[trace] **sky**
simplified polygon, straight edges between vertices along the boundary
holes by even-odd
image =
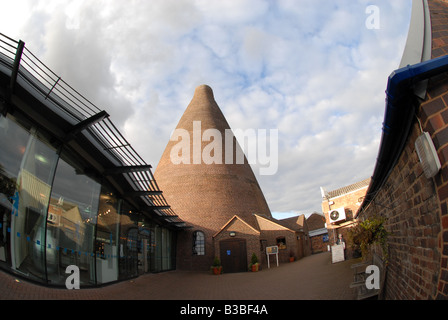
[[[15,0],[3,5],[0,14],[0,32],[16,40],[23,40],[27,48],[55,73],[98,107],[107,111],[112,121],[143,159],[155,169],[175,127],[190,101],[197,86],[207,84],[213,89],[214,97],[232,129],[278,130],[278,168],[274,174],[261,175],[257,162],[252,167],[274,217],[280,219],[295,215],[322,211],[320,186],[330,191],[362,180],[372,175],[378,152],[385,106],[385,93],[388,77],[399,65],[408,33],[412,0],[274,0],[66,0]]]

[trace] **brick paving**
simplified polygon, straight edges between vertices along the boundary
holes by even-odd
[[[215,276],[209,273],[174,271],[155,274],[147,274],[136,278],[98,288],[71,290],[56,288],[51,288],[32,283],[7,273],[0,272],[0,300],[7,300],[172,300],[316,300],[320,299],[339,300],[354,300],[354,292],[349,287],[352,277],[350,265],[356,262],[352,260],[331,264],[331,253],[322,253],[307,257],[293,263],[281,264],[278,268],[275,264],[269,269],[265,268],[259,272],[232,273]]]
[[[209,273],[175,271],[144,275],[137,278],[97,288],[73,290],[46,287],[31,283],[8,273],[0,272],[0,300],[316,300],[320,299],[337,300],[353,300],[355,296],[353,290],[349,288],[352,278],[352,271],[350,267],[357,260],[350,260],[333,264],[331,262],[331,254],[327,252],[306,257],[296,262],[281,264],[278,268],[274,262],[270,269],[265,268],[258,273],[233,273],[216,276]]]

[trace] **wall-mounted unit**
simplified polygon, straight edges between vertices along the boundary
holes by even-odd
[[[335,223],[340,222],[346,220],[345,208],[344,207],[340,207],[342,208],[332,209],[329,212],[329,218],[331,223]]]
[[[432,140],[428,132],[424,132],[415,140],[415,147],[425,175],[428,179],[433,177],[440,171],[441,165],[436,151]]]

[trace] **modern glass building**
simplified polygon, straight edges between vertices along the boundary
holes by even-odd
[[[0,268],[46,285],[64,286],[67,277],[66,268],[73,264],[80,269],[80,287],[94,286],[130,278],[148,272],[155,272],[176,269],[176,233],[187,226],[175,214],[166,202],[153,177],[150,165],[146,164],[123,137],[110,120],[107,113],[97,108],[50,70],[25,48],[23,41],[16,41],[0,34]]]

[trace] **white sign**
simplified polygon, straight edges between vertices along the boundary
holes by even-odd
[[[277,268],[278,266],[278,246],[269,246],[271,247],[266,247],[267,260],[268,264],[268,268],[270,268],[269,254],[270,255],[275,254],[276,256]]]
[[[332,257],[332,263],[340,262],[345,260],[344,251],[344,247],[346,247],[342,244],[338,244],[340,245],[334,245],[331,247]]]

